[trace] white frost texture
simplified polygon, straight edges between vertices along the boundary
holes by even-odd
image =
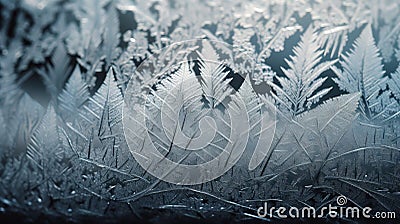
[[[229,0],[0,0],[0,223],[9,218],[28,223],[90,222],[101,223],[141,222],[156,223],[260,223],[277,222],[290,223],[291,219],[282,219],[274,213],[261,217],[256,212],[266,201],[269,207],[313,207],[319,215],[323,206],[336,205],[338,196],[345,196],[347,207],[371,207],[373,212],[393,212],[400,217],[400,0]],[[331,217],[327,213],[317,221],[329,223],[358,223],[366,220],[348,217]],[[305,217],[297,222],[306,223],[310,220]],[[392,218],[387,223],[400,221]]]

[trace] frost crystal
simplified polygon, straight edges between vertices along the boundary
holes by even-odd
[[[257,217],[257,209],[267,201],[269,206],[315,207],[318,214],[326,204],[335,205],[338,196],[345,196],[349,207],[370,207],[375,211],[391,211],[400,216],[400,13],[399,1],[343,0],[252,0],[248,1],[154,0],[22,0],[18,1],[0,0],[0,219],[17,214],[25,222],[56,222],[60,219],[73,222],[119,222],[130,221],[175,222],[181,221],[226,223],[264,220],[281,221],[275,214]],[[337,216],[337,222],[364,220]],[[192,164],[208,166],[208,169],[191,169]],[[164,164],[174,161],[166,170]]]

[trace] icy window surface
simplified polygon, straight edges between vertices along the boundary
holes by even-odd
[[[319,209],[328,204],[335,204],[338,196],[345,196],[350,207],[371,207],[375,211],[393,211],[400,217],[400,64],[400,4],[399,0],[330,0],[191,1],[71,0],[0,0],[0,215],[6,217],[18,214],[22,221],[40,221],[44,217],[54,222],[58,218],[80,222],[86,220],[117,222],[122,220],[183,221],[239,222],[276,220],[276,214],[258,217],[256,210],[266,202],[271,206],[299,207],[310,206]],[[202,163],[202,169],[189,168]]]

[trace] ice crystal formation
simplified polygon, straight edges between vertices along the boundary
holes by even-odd
[[[272,206],[311,206],[318,208],[334,202],[339,194],[348,197],[348,206],[371,207],[377,211],[395,211],[400,216],[400,64],[400,3],[396,0],[305,0],[213,1],[49,0],[0,0],[0,215],[18,214],[25,221],[37,221],[44,217],[50,220],[64,219],[78,222],[89,219],[111,222],[123,220],[149,220],[153,222],[187,220],[202,222],[206,220],[217,222],[274,221],[278,218],[272,213],[264,218],[257,217],[257,208],[267,201]],[[238,147],[243,144],[231,129],[241,123],[226,114],[238,96],[243,99],[249,120],[248,140],[243,155],[220,177],[201,184],[177,185],[158,179],[137,163],[129,144],[136,143],[135,147],[146,147],[140,132],[135,129],[130,140],[124,133],[124,102],[135,102],[129,106],[145,106],[148,111],[146,122],[137,124],[136,128],[143,126],[150,131],[150,140],[173,159],[186,164],[205,162],[222,153],[227,145]],[[185,156],[185,147],[170,139],[175,133],[161,131],[159,119],[195,138],[203,128],[217,128],[216,137],[201,153]],[[276,107],[276,123],[263,126],[262,119],[270,104]],[[181,100],[182,108],[170,108],[170,115],[160,112],[162,104]],[[203,47],[181,48],[174,44],[196,39]],[[205,115],[219,121],[202,127],[197,123]],[[325,217],[322,222],[344,221]],[[142,95],[148,96],[148,102],[139,101]],[[213,41],[224,44],[212,47]],[[193,60],[194,51],[200,60]],[[269,135],[272,144],[266,143]]]

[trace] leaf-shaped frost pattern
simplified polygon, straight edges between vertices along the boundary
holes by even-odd
[[[94,96],[89,99],[87,107],[96,117],[95,122],[96,125],[92,128],[91,132],[87,139],[89,139],[89,148],[85,150],[87,158],[92,160],[109,166],[118,167],[124,163],[129,157],[127,157],[128,152],[120,150],[123,137],[123,133],[121,121],[122,119],[122,108],[123,100],[121,92],[116,83],[113,69],[111,67],[106,76],[105,82],[103,84]]]
[[[195,76],[193,72],[190,71],[188,62],[181,63],[180,69],[171,77],[163,81],[158,90],[159,93],[155,92],[154,93],[156,100],[160,106],[162,123],[165,133],[170,141],[183,148],[192,140],[186,136],[182,135],[182,132],[177,130],[180,129],[187,131],[186,135],[190,136],[195,134],[195,130],[191,128],[195,124],[197,116],[201,116],[201,109],[202,105],[201,101],[202,97],[202,88],[198,80]],[[183,114],[179,115],[180,110],[183,110]],[[180,121],[183,115],[183,122]],[[190,144],[196,144],[194,141]]]
[[[360,109],[366,118],[370,118],[382,111],[377,110],[379,102],[378,95],[386,78],[383,77],[384,72],[381,58],[379,54],[379,49],[376,47],[374,39],[372,35],[372,30],[370,24],[364,28],[364,29],[357,40],[355,42],[351,51],[346,55],[342,56],[342,59],[340,63],[343,68],[343,70],[333,67],[334,70],[338,77],[333,79],[341,89],[350,93],[359,92],[361,93]]]
[[[296,170],[301,167],[310,165],[316,167],[307,171],[311,173],[304,173],[299,175],[294,184],[312,184],[320,178],[322,172],[325,172],[330,166],[329,161],[339,152],[343,151],[343,144],[346,144],[346,137],[348,133],[351,133],[352,127],[356,120],[357,116],[356,108],[361,94],[355,93],[340,96],[327,101],[323,104],[309,111],[297,116],[296,120],[285,123],[278,123],[277,128],[278,128],[276,138],[272,146],[273,152],[267,157],[270,161],[267,167],[264,167],[265,172],[272,173],[255,179],[263,181],[268,177],[268,181],[275,180],[289,170]]]
[[[72,74],[67,83],[65,88],[58,97],[59,105],[62,114],[67,117],[72,117],[81,116],[84,120],[86,117],[82,115],[81,109],[88,99],[89,99],[90,95],[88,87],[82,78],[81,73],[78,66],[76,66]]]
[[[299,116],[298,121],[302,126],[316,134],[322,135],[327,143],[327,147],[332,147],[346,130],[347,130],[356,117],[356,110],[358,106],[358,102],[360,97],[360,93],[354,93],[337,97],[325,102],[318,107],[310,111],[306,112]]]
[[[202,51],[198,53],[200,56],[200,67],[202,88],[204,95],[208,102],[211,108],[215,108],[219,104],[227,97],[232,93],[233,89],[229,84],[232,78],[227,78],[228,72],[224,71],[225,67],[219,60],[219,58],[215,51],[211,45],[208,41],[204,40],[203,43],[203,47]]]
[[[313,23],[316,27],[318,31],[318,41],[324,49],[324,55],[330,55],[330,57],[340,56],[352,31],[365,24],[369,21],[367,19],[371,14],[371,10],[368,5],[361,2],[353,1],[318,1],[310,3],[318,10],[312,10],[310,13],[313,18]]]
[[[275,98],[282,109],[290,112],[293,116],[297,115],[314,104],[319,102],[320,99],[329,92],[333,88],[325,88],[321,89],[322,84],[326,81],[327,77],[320,78],[321,74],[337,61],[331,61],[323,62],[321,60],[323,52],[319,47],[317,41],[317,37],[312,27],[310,27],[303,35],[299,44],[293,49],[294,55],[290,56],[290,60],[285,60],[289,67],[289,69],[281,68],[286,77],[275,76],[279,80],[279,85],[272,82],[268,82],[276,92]]]
[[[105,131],[106,132],[113,130],[114,128],[118,129],[120,127],[115,127],[121,122],[122,110],[123,99],[122,97],[121,90],[119,89],[115,80],[114,71],[111,67],[106,76],[106,80],[97,92],[91,101],[95,103],[98,107],[99,114],[101,117],[101,121],[100,128],[103,130],[99,130],[99,136],[106,135]],[[105,130],[109,128],[111,130]]]
[[[42,169],[43,169],[50,164],[51,160],[64,158],[66,150],[64,148],[64,144],[61,127],[58,126],[58,117],[53,106],[50,105],[39,126],[35,131],[29,144],[27,150],[27,156],[33,163],[37,165]]]

